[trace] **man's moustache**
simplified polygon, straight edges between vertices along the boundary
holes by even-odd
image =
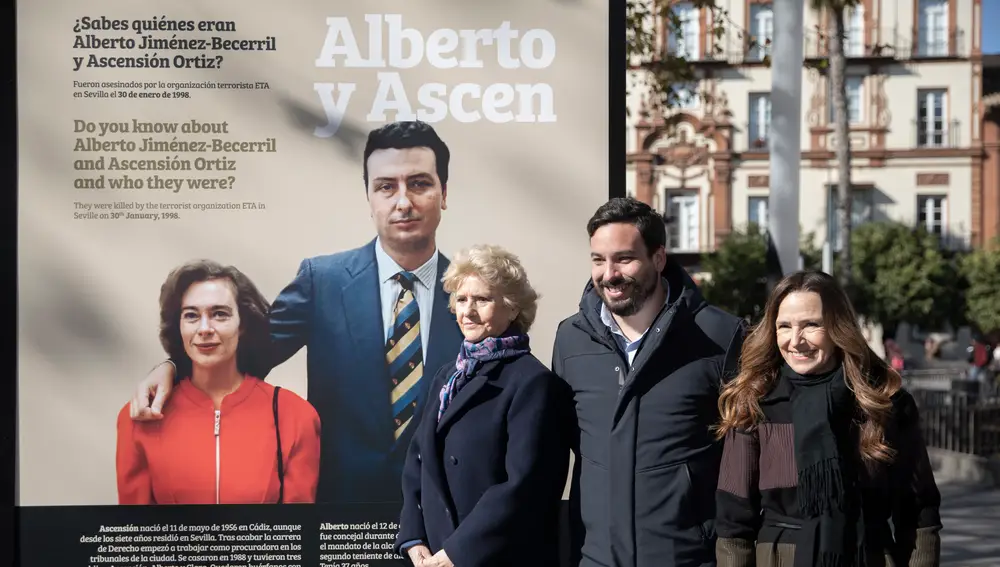
[[[602,282],[601,287],[606,288],[614,287],[618,287],[624,285],[632,284],[635,280],[627,279],[618,279],[614,280]]]

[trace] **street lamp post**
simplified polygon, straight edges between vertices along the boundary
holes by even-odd
[[[800,268],[799,238],[799,205],[801,148],[804,0],[773,0],[773,23],[774,21],[771,55],[771,122],[768,135],[770,160],[768,212],[768,227],[784,276]]]

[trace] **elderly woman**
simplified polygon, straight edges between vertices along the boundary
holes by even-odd
[[[745,340],[739,374],[723,388],[719,401],[721,422],[717,432],[725,439],[717,496],[717,567],[774,566],[805,567],[930,567],[939,565],[940,545],[939,495],[919,429],[917,409],[911,396],[901,388],[901,378],[866,343],[848,298],[832,277],[819,272],[799,272],[785,278],[772,290],[763,319]]]
[[[117,481],[120,504],[232,504],[314,502],[319,469],[319,417],[311,405],[296,394],[270,385],[255,377],[262,368],[257,356],[269,339],[268,304],[253,283],[239,270],[209,261],[194,261],[171,271],[160,291],[160,340],[182,379],[174,390],[173,401],[158,421],[132,421],[128,404],[118,413]]]
[[[531,354],[527,333],[535,317],[537,297],[517,257],[496,246],[477,246],[458,254],[443,276],[444,290],[450,294],[450,305],[465,338],[455,363],[442,367],[431,381],[429,395],[437,395],[437,404],[427,404],[409,448],[402,479],[403,505],[395,551],[407,555],[416,567],[479,567],[508,565],[548,567],[558,564],[558,513],[569,464],[569,441],[565,424],[572,400],[562,381]]]

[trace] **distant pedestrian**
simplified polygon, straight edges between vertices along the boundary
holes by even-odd
[[[905,365],[905,360],[903,351],[893,339],[888,339],[885,343],[886,356],[889,362],[889,364],[896,372],[903,372]]]
[[[988,368],[993,357],[991,347],[986,341],[984,337],[978,335],[973,337],[970,345],[967,349],[969,354],[968,361],[970,363],[969,374],[970,379],[979,382],[987,382],[989,373]]]

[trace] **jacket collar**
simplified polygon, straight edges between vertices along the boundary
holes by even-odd
[[[692,314],[696,313],[708,304],[694,281],[677,262],[668,255],[666,264],[661,274],[667,284],[667,308],[680,303]],[[611,331],[604,323],[601,316],[603,301],[600,297],[592,280],[587,280],[579,305],[579,315],[580,327],[594,337],[611,340]]]
[[[375,256],[377,270],[380,284],[383,284],[400,272],[405,270],[394,261],[383,248],[381,239],[377,236],[373,249]],[[425,263],[412,272],[419,282],[427,289],[433,289],[437,280],[439,257],[439,252],[436,247],[434,252]]]

